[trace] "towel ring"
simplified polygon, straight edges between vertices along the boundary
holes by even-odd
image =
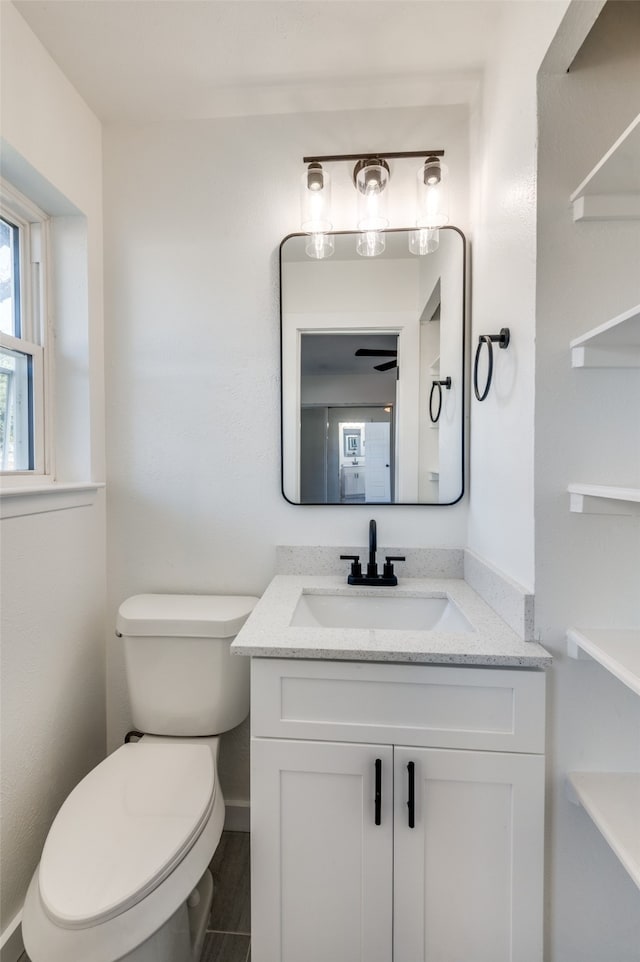
[[[510,341],[510,332],[508,328],[502,328],[499,334],[487,335],[480,335],[475,356],[473,380],[474,382],[474,392],[478,401],[483,402],[488,394],[492,382],[493,370],[493,351],[492,342],[497,342],[500,349],[506,349]],[[479,389],[478,380],[478,371],[479,361],[483,344],[486,344],[488,349],[488,367],[486,384],[482,393]]]
[[[431,422],[435,424],[439,419],[442,406],[442,386],[444,386],[446,390],[450,390],[452,382],[451,377],[447,377],[445,380],[434,380],[432,384],[429,400],[429,414]],[[433,398],[437,387],[438,401],[438,407],[435,416],[433,412]]]

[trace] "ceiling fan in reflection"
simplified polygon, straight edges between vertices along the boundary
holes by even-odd
[[[364,357],[390,357],[394,359],[390,361],[376,365],[374,365],[374,369],[383,372],[390,370],[397,367],[397,350],[370,349],[362,348],[355,351],[355,356]]]

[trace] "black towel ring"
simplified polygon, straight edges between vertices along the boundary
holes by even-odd
[[[510,332],[508,328],[502,328],[499,334],[495,335],[480,335],[475,356],[473,380],[474,382],[474,392],[477,400],[481,402],[485,400],[488,394],[491,385],[493,373],[493,351],[492,342],[497,342],[500,349],[506,349],[510,341]],[[483,344],[486,344],[488,349],[488,365],[487,378],[484,390],[480,392],[478,384],[478,368],[481,351]]]
[[[439,419],[442,406],[442,386],[444,386],[446,390],[450,390],[452,382],[451,377],[448,377],[443,380],[434,380],[432,384],[429,400],[429,414],[431,422],[435,424]],[[438,407],[435,416],[433,412],[433,399],[436,388],[438,393]]]

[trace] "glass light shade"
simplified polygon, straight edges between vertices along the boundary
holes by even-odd
[[[331,199],[331,178],[329,172],[323,169],[319,163],[311,163],[304,172],[301,179],[301,230],[306,233],[315,234],[330,231],[333,226],[330,217]]]
[[[439,228],[419,228],[409,233],[408,244],[409,250],[412,254],[420,256],[426,255],[433,252],[438,249],[439,243]]]
[[[365,163],[359,170],[356,166],[355,183],[358,201],[357,225],[360,230],[370,232],[376,232],[382,230],[388,226],[387,205],[389,172],[386,166],[373,161]]]
[[[308,238],[305,245],[305,251],[308,256],[315,259],[323,259],[329,257],[334,253],[335,247],[335,241],[333,235],[326,233],[313,233]]]
[[[386,244],[383,232],[370,230],[362,232],[358,237],[356,244],[357,253],[362,256],[371,257],[378,256],[384,252]]]
[[[438,158],[433,157],[427,159],[417,172],[417,206],[416,227],[421,228],[437,228],[446,225],[449,221],[449,198],[448,167]]]

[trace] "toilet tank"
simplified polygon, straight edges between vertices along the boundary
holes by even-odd
[[[250,658],[230,654],[230,645],[259,599],[250,596],[142,594],[129,598],[119,607],[116,629],[123,639],[127,680],[134,726],[144,733],[174,736],[201,736],[217,734],[238,726],[249,713],[249,680]]]

